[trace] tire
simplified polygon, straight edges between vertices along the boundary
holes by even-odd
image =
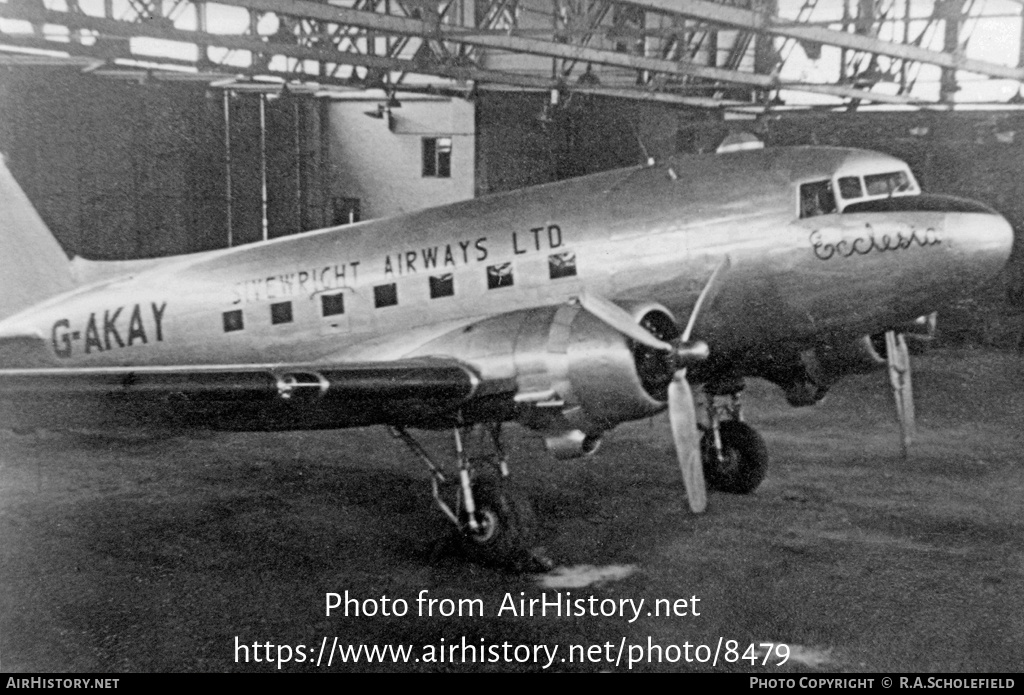
[[[512,493],[508,484],[495,478],[487,477],[473,481],[473,491],[477,519],[483,528],[475,532],[469,529],[468,516],[464,509],[460,512],[462,545],[469,558],[481,564],[496,566],[517,571],[526,571],[534,568],[535,560],[532,551],[534,527],[534,515],[527,501]]]
[[[723,461],[719,462],[715,454],[714,434],[709,428],[701,439],[701,450],[704,473],[707,484],[710,489],[735,494],[749,494],[756,490],[766,476],[769,458],[767,447],[763,439],[756,430],[744,423],[735,421],[725,421],[720,424],[720,433],[723,451]]]

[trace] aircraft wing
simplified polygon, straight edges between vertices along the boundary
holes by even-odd
[[[0,369],[0,395],[9,398],[31,395],[55,394],[70,397],[103,394],[147,395],[178,395],[219,400],[247,400],[314,396],[353,399],[417,399],[460,402],[473,396],[480,382],[471,369],[455,360],[425,359],[331,365],[315,364],[206,365],[196,366],[125,367],[81,369]]]
[[[6,416],[25,425],[56,420],[76,424],[171,424],[238,429],[276,429],[336,427],[394,421],[428,423],[453,417],[460,405],[482,394],[515,389],[514,385],[488,383],[485,390],[475,369],[457,360],[441,356],[384,361],[152,366],[78,368],[36,368],[0,369],[0,399],[7,407]]]

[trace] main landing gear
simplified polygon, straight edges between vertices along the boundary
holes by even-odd
[[[742,421],[739,390],[725,394],[729,400],[725,403],[717,403],[715,398],[721,395],[710,389],[706,389],[706,399],[708,424],[701,440],[701,454],[705,479],[709,489],[736,494],[749,494],[759,486],[767,473],[768,453],[765,442],[757,431]]]
[[[392,432],[405,443],[410,450],[425,463],[430,473],[433,498],[439,508],[458,530],[463,550],[474,561],[517,571],[548,571],[554,564],[534,548],[534,517],[528,501],[514,492],[508,480],[509,476],[507,461],[501,442],[501,423],[488,427],[495,454],[486,458],[491,470],[481,469],[465,451],[464,438],[474,429],[455,427],[453,431],[456,453],[457,479],[452,480],[442,465],[435,462],[427,451],[403,428],[393,427]]]

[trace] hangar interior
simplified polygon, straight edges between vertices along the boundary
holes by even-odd
[[[0,4],[0,145],[10,168],[68,253],[98,260],[155,257],[247,243],[640,163],[677,153],[712,151],[729,132],[750,131],[770,145],[829,144],[877,149],[908,160],[927,190],[983,199],[1019,227],[1024,226],[1024,198],[1019,170],[1024,146],[1022,4],[1014,1],[934,0],[350,0],[329,3],[304,0],[8,0]],[[1024,295],[1016,264],[992,294],[1000,310],[979,320],[977,307],[965,307],[966,332],[983,342],[1020,346],[1017,312],[1003,297]]]
[[[680,473],[671,412],[622,424],[596,457],[554,462],[537,433],[509,427],[516,483],[533,503],[550,556],[590,582],[566,585],[465,563],[462,542],[430,499],[422,461],[378,427],[341,430],[143,436],[116,431],[0,433],[0,655],[9,672],[281,671],[281,661],[249,662],[248,644],[327,645],[329,636],[354,644],[466,645],[634,645],[717,644],[751,663],[638,663],[635,670],[704,673],[731,668],[775,674],[997,672],[1020,667],[1024,632],[1023,396],[1024,352],[1024,266],[1019,258],[996,281],[938,319],[942,339],[1008,349],[975,350],[957,345],[914,358],[919,428],[912,453],[892,422],[891,372],[852,375],[817,408],[792,409],[779,388],[752,377],[743,411],[770,436],[773,472],[753,500],[718,494],[710,516],[693,515]],[[0,0],[0,153],[66,252],[94,259],[148,258],[241,245],[689,153],[712,153],[729,134],[752,132],[767,145],[821,144],[870,148],[906,159],[927,191],[983,200],[1024,230],[1024,1],[1016,0]],[[704,616],[524,618],[493,613],[504,600],[557,589],[592,597],[703,600]],[[359,597],[482,597],[489,615],[407,617],[325,614],[325,593]],[[139,305],[103,305],[104,339],[119,314],[130,346]],[[455,671],[459,664],[336,664],[334,670]],[[243,338],[240,309],[217,307],[209,331]],[[261,313],[264,328],[292,336],[291,302]],[[336,336],[340,292],[309,303]],[[431,452],[450,451],[450,432],[425,432],[422,440]],[[535,663],[465,664],[465,670],[539,670]],[[782,670],[767,659],[773,645],[792,645],[793,660]],[[87,347],[99,310],[80,311]],[[270,387],[283,402],[292,387],[276,371]],[[925,268],[929,291],[956,282]],[[562,664],[561,670],[611,670],[611,663]],[[538,253],[539,277],[556,279]]]

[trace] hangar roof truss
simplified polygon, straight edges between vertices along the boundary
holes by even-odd
[[[780,105],[779,93],[802,92],[831,107],[867,102],[941,108],[955,101],[960,76],[1018,82],[1024,79],[1024,68],[971,57],[975,28],[1001,18],[1019,35],[1021,3],[997,16],[976,0],[672,0],[271,0],[0,0],[0,60],[84,63],[86,71],[135,79],[195,79],[230,88],[307,90],[319,94],[347,88],[374,88],[467,93],[482,88],[572,91],[726,109],[753,110]]]

